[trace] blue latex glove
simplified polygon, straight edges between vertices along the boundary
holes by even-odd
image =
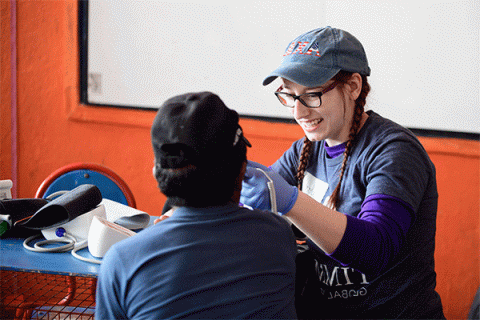
[[[258,163],[252,161],[248,161],[246,172],[242,185],[242,188],[240,202],[255,209],[275,211],[275,206],[278,214],[282,215],[289,212],[296,202],[298,195],[298,188],[289,184],[277,172]],[[268,185],[269,181],[272,184],[275,190],[274,197],[276,200],[272,207],[270,192]]]

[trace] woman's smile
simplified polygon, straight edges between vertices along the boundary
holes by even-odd
[[[312,132],[310,131],[315,131],[323,120],[322,118],[318,118],[320,119],[308,120],[298,120],[298,123],[307,131]]]

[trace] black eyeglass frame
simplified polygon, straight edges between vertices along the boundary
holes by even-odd
[[[338,84],[335,80],[332,84],[325,89],[319,92],[314,92],[306,93],[299,95],[294,95],[287,93],[278,91],[283,88],[281,87],[274,93],[282,105],[283,105],[289,108],[294,108],[295,106],[295,101],[298,100],[305,106],[309,108],[317,108],[321,106],[322,105],[322,101],[321,96],[329,91],[333,90],[337,85]],[[300,98],[305,95],[314,95],[318,96],[319,100],[319,105],[317,106],[309,106]],[[282,100],[281,95],[285,95],[289,96],[293,98],[294,104],[291,106],[283,103]]]

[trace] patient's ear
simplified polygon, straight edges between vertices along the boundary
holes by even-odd
[[[240,190],[241,192],[242,184],[246,171],[247,165],[247,161],[245,161],[242,165],[239,175],[236,180],[236,191],[238,187],[239,192]]]
[[[246,171],[247,165],[247,161],[245,161],[242,165],[241,171],[239,176],[240,176],[242,181],[243,181]]]
[[[240,172],[235,182],[234,194],[233,195],[232,200],[237,203],[240,201],[241,190],[242,188],[242,183],[246,172],[247,162],[246,160],[242,165]]]

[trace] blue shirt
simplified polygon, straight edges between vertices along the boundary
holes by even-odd
[[[296,245],[290,226],[280,217],[268,212],[246,209],[233,204],[210,208],[178,207],[171,217],[141,232],[137,235],[116,244],[109,250],[103,260],[98,277],[96,313],[96,319],[159,319],[182,318],[295,318],[294,289]]]

